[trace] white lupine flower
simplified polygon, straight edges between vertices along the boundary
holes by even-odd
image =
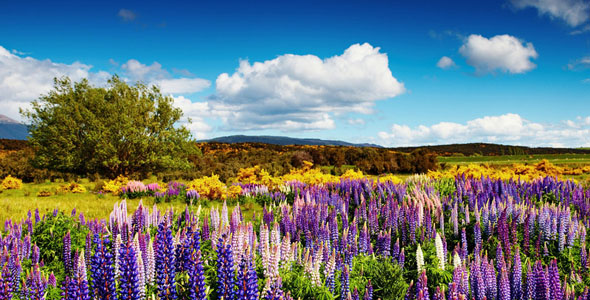
[[[416,255],[417,267],[418,274],[422,274],[421,273],[424,268],[424,257],[423,252],[420,245],[419,243],[416,251]]]
[[[453,262],[454,268],[456,268],[462,265],[462,263],[461,259],[458,254],[456,251],[453,257]]]
[[[437,233],[436,232],[435,241],[436,255],[437,255],[439,262],[439,268],[443,270],[445,269],[446,259],[444,253],[443,244],[439,234]]]

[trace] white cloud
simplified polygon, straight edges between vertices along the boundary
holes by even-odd
[[[350,125],[357,126],[361,125],[365,125],[365,120],[361,118],[349,118],[347,121],[348,124]]]
[[[137,17],[136,13],[128,9],[120,9],[118,13],[118,15],[121,19],[122,20],[126,22],[134,21],[136,18]]]
[[[576,60],[576,61],[573,62],[568,64],[568,69],[573,70],[585,69],[590,67],[590,56],[586,56]]]
[[[32,100],[38,99],[40,95],[45,94],[53,88],[53,78],[67,76],[73,81],[78,81],[86,77],[93,85],[104,85],[112,75],[108,72],[100,71],[92,72],[92,66],[77,62],[66,64],[17,55],[18,51],[9,51],[0,45],[0,112],[14,119],[23,121],[18,108],[28,109]],[[135,81],[140,80],[150,84],[158,84],[164,94],[187,94],[200,91],[210,86],[210,82],[204,79],[196,78],[173,78],[159,63],[155,62],[149,66],[132,59],[122,65],[121,69],[126,76],[124,80]],[[198,102],[193,103],[181,96],[175,100],[175,104],[182,108],[186,116],[194,120],[193,124],[186,124],[198,138],[212,129],[204,121],[205,116],[210,116],[214,114],[206,103]],[[111,64],[115,65],[111,59]]]
[[[588,24],[583,27],[572,31],[573,32],[570,32],[571,35],[575,35],[584,34],[582,33],[590,32],[590,24]]]
[[[247,61],[242,61],[234,74],[223,73],[216,79],[216,93],[210,100],[212,106],[218,110],[226,111],[227,116],[224,120],[230,129],[250,130],[259,129],[276,129],[284,131],[297,130],[318,130],[335,128],[333,116],[350,113],[371,114],[375,102],[397,96],[405,91],[404,85],[394,78],[389,68],[387,55],[380,52],[380,48],[365,43],[352,45],[341,55],[323,59],[313,55],[301,55],[285,54],[271,60],[251,64]]]
[[[167,94],[187,94],[201,91],[211,86],[211,84],[209,80],[198,78],[172,78],[170,74],[167,70],[163,69],[161,64],[157,62],[154,62],[150,65],[144,64],[134,59],[130,59],[120,67],[128,78],[133,81],[140,81],[152,85],[152,84],[157,85],[161,88],[162,93]]]
[[[466,58],[468,64],[475,67],[477,74],[493,73],[497,70],[512,73],[524,73],[535,68],[537,66],[530,60],[539,57],[532,43],[527,43],[523,45],[523,42],[517,38],[509,35],[497,35],[489,39],[479,35],[471,34],[465,41],[465,42],[458,51]]]
[[[163,93],[168,94],[188,94],[198,92],[210,87],[211,84],[209,80],[198,78],[178,78],[176,79],[163,79],[155,81],[154,84],[158,85]]]
[[[211,131],[212,127],[204,120],[208,117],[211,117],[212,112],[207,102],[193,102],[189,99],[182,96],[174,97],[174,106],[181,108],[184,114],[184,118],[180,122],[187,127],[192,133],[195,138],[200,139],[205,139]],[[188,123],[188,119],[190,119],[192,123]]]
[[[105,72],[90,72],[92,66],[77,62],[70,64],[57,63],[49,60],[40,60],[30,57],[23,57],[12,53],[0,45],[0,111],[4,114],[10,117],[18,120],[22,119],[19,113],[19,108],[28,108],[31,101],[38,99],[40,95],[48,92],[53,86],[53,78],[58,77],[67,76],[74,81],[78,81],[83,78],[88,78],[93,84],[103,84],[111,75]]]
[[[446,56],[444,56],[440,58],[436,65],[438,67],[442,69],[448,69],[456,66],[455,62],[450,58]]]
[[[393,124],[390,131],[378,132],[382,144],[390,146],[410,146],[440,144],[484,142],[537,146],[552,146],[565,145],[569,147],[590,146],[590,117],[579,117],[574,120],[567,120],[562,122],[545,124],[537,123],[527,120],[516,114],[510,113],[498,116],[488,116],[468,121],[464,123],[442,122],[429,126],[422,125],[412,128],[406,125]]]
[[[590,19],[590,3],[583,0],[511,0],[512,4],[519,9],[530,7],[536,8],[541,15],[548,15],[552,18],[557,18],[563,20],[568,24],[573,27],[577,26],[584,23]]]
[[[585,78],[587,79],[583,79],[582,82],[582,83],[586,84],[590,84],[590,78]]]

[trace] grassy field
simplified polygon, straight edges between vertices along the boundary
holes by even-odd
[[[47,197],[37,197],[37,193],[42,190],[54,190],[61,184],[57,183],[49,183],[35,184],[31,183],[23,184],[22,188],[18,190],[5,190],[0,193],[0,220],[15,219],[19,219],[24,218],[29,210],[33,213],[35,209],[39,209],[40,215],[52,213],[55,208],[68,213],[75,208],[78,213],[82,212],[87,219],[101,218],[107,218],[112,210],[115,203],[123,201],[120,197],[111,195],[101,195],[91,192],[94,188],[94,184],[84,180],[80,183],[87,189],[86,193],[75,194],[71,193],[66,194],[54,195]],[[255,203],[250,202],[248,203],[241,203],[242,212],[245,219],[250,219],[255,212],[258,216],[262,210],[261,206]],[[167,202],[156,204],[161,211],[171,208],[176,212],[184,211],[186,204],[182,202]],[[224,204],[219,201],[212,201],[202,200],[191,207],[195,209],[198,205],[202,205],[202,213],[207,213],[210,208],[220,207]],[[134,211],[140,201],[139,199],[127,199],[127,205],[130,212]],[[151,208],[154,204],[153,196],[142,199],[144,205]],[[232,207],[235,205],[227,205]]]
[[[566,165],[570,164],[577,165],[583,165],[590,164],[590,154],[548,154],[544,155],[514,155],[492,156],[442,156],[438,157],[439,163],[446,163],[452,165],[475,164],[487,163],[492,164],[508,165],[518,163],[537,163],[543,159],[547,159],[552,163],[558,165]]]

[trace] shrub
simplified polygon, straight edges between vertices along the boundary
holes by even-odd
[[[8,176],[4,178],[1,185],[2,189],[20,189],[22,186],[22,180],[19,179],[11,176],[12,175],[8,175]]]
[[[42,190],[37,193],[37,197],[48,197],[52,195],[53,193],[51,191],[47,190]]]
[[[85,187],[77,183],[73,182],[71,183],[66,185],[62,185],[58,188],[58,192],[59,194],[76,193],[85,193],[86,191]]]

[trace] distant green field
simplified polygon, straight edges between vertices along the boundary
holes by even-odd
[[[545,154],[543,155],[514,155],[492,156],[439,156],[438,158],[439,162],[453,165],[474,164],[479,164],[484,163],[505,165],[517,163],[536,163],[544,159],[548,159],[551,163],[560,165],[571,164],[581,165],[590,164],[590,154]]]
[[[26,213],[30,210],[33,214],[35,209],[39,209],[41,215],[50,213],[55,209],[69,213],[75,208],[78,213],[83,213],[87,219],[102,218],[108,219],[109,215],[112,210],[115,203],[123,201],[117,196],[109,195],[99,196],[98,194],[90,192],[94,187],[94,183],[90,183],[86,180],[82,180],[81,184],[88,190],[86,193],[53,195],[48,197],[37,197],[37,193],[42,190],[55,190],[60,185],[57,183],[44,183],[40,184],[30,183],[23,184],[22,188],[18,190],[5,190],[0,193],[0,220],[6,220],[12,218],[20,219],[26,217]],[[240,204],[245,219],[250,219],[254,213],[258,214],[262,211],[262,207],[256,203],[249,202]],[[171,207],[177,214],[185,209],[186,204],[179,201],[174,202],[157,204],[159,211],[165,211]],[[201,203],[203,213],[209,212],[209,208],[220,207],[224,204],[219,201],[212,201],[204,200],[192,207],[195,209]],[[139,199],[127,200],[127,205],[130,212],[134,211],[139,203]],[[143,204],[151,209],[154,204],[154,197],[147,197],[143,199]],[[231,205],[228,202],[229,212],[235,204]],[[1,224],[0,228],[4,228]]]

